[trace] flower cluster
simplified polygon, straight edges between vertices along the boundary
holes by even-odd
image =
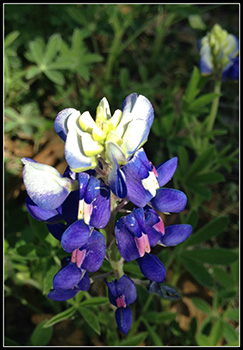
[[[28,158],[21,159],[24,165],[23,178],[27,193],[26,206],[31,216],[46,223],[50,233],[59,241],[63,249],[68,255],[62,262],[62,266],[53,279],[53,288],[47,296],[53,300],[64,301],[74,297],[80,290],[89,291],[91,281],[90,275],[100,269],[105,258],[109,260],[116,280],[109,281],[105,280],[108,290],[109,301],[116,307],[115,316],[119,330],[127,335],[132,323],[132,312],[129,306],[135,301],[137,296],[135,283],[131,278],[123,273],[123,263],[135,260],[145,278],[158,287],[165,280],[166,272],[165,266],[152,251],[156,245],[167,247],[181,243],[190,236],[192,229],[191,225],[181,224],[165,226],[160,213],[178,213],[184,210],[187,202],[186,194],[178,190],[164,187],[171,179],[177,167],[177,156],[155,167],[148,159],[142,146],[147,140],[154,117],[153,107],[146,97],[132,93],[125,100],[121,108],[111,116],[109,105],[105,97],[99,102],[95,122],[87,111],[82,113],[72,108],[66,108],[57,115],[54,125],[56,131],[65,144],[65,155],[68,165],[63,175],[51,166],[42,164]],[[124,206],[130,202],[135,206],[132,211],[125,210]],[[116,221],[117,212],[128,214],[121,217]],[[103,229],[106,233],[106,241],[103,233]],[[109,254],[112,249],[115,254]]]
[[[222,29],[220,25],[215,24],[210,32],[199,41],[199,47],[201,59],[200,60],[200,70],[203,75],[208,75],[213,73],[223,79],[227,78],[237,80],[239,79],[239,59],[238,55],[239,47],[239,41],[233,34],[229,34],[227,31]]]

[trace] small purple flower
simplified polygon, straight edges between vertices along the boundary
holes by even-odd
[[[106,249],[104,236],[100,232],[93,230],[90,236],[83,231],[79,231],[85,236],[77,242],[76,237],[72,238],[68,246],[69,249],[71,244],[75,247],[72,252],[71,259],[67,261],[66,265],[62,267],[60,271],[53,277],[53,288],[48,295],[49,298],[59,301],[64,301],[69,299],[76,295],[81,290],[88,290],[90,286],[89,273],[92,272],[96,272],[102,265],[105,255]],[[62,243],[65,240],[62,235]],[[70,252],[70,249],[65,250]]]
[[[152,208],[145,210],[141,208],[137,208],[130,214],[119,219],[116,224],[115,231],[116,240],[117,242],[119,251],[124,260],[129,261],[136,260],[144,276],[151,280],[162,283],[165,278],[166,271],[164,266],[156,256],[150,253],[152,247],[154,247],[162,237],[164,230],[164,225],[162,221],[155,211]]]
[[[112,304],[118,308],[115,312],[115,316],[118,327],[121,332],[127,335],[132,323],[132,312],[129,305],[135,301],[137,297],[137,293],[135,284],[127,275],[123,275],[119,280],[115,280],[111,282],[106,282],[108,289],[108,293],[109,299]]]
[[[148,204],[160,212],[165,212],[178,213],[184,210],[187,202],[187,198],[185,194],[179,190],[167,188],[161,188],[171,180],[177,167],[177,157],[172,158],[156,167],[149,161],[142,147],[141,149],[137,151],[128,163],[122,169],[125,175],[127,190],[127,196],[132,203],[139,207],[143,207]]]

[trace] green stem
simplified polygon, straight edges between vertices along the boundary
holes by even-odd
[[[220,96],[216,96],[218,97],[215,97],[212,103],[211,110],[206,123],[206,132],[209,133],[213,128],[217,114],[218,110]],[[221,83],[222,85],[221,79],[217,79],[215,80],[214,91],[215,93],[220,94],[221,90]],[[209,138],[210,137],[205,137],[204,141],[203,139],[202,150],[205,150],[208,144]]]
[[[214,123],[217,115],[219,102],[220,96],[216,96],[212,103],[210,114],[208,118],[207,124],[207,128],[206,131],[209,132],[213,129]],[[221,84],[222,84],[221,80],[216,80],[215,82],[214,91],[215,93],[220,94],[221,90]]]

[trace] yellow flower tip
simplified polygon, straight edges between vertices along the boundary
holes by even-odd
[[[112,130],[107,136],[106,138],[106,142],[110,142],[109,141],[113,142],[118,145],[121,146],[123,141],[122,140],[116,131]]]
[[[108,120],[111,116],[109,104],[106,98],[104,96],[100,102],[97,108],[96,113],[96,122],[98,126]]]
[[[92,117],[88,111],[83,112],[79,118],[79,124],[84,131],[91,133],[93,128],[95,127],[95,122]]]
[[[95,126],[92,131],[92,137],[95,141],[99,142],[103,142],[105,140],[106,136],[106,135],[95,123]]]
[[[116,127],[118,124],[120,120],[122,115],[122,111],[119,109],[117,109],[114,113],[110,120],[110,121],[113,125],[116,129]]]

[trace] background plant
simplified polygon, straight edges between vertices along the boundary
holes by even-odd
[[[180,345],[238,345],[238,270],[238,231],[239,227],[238,210],[238,132],[239,107],[238,83],[228,80],[222,84],[217,116],[212,130],[207,130],[206,123],[213,101],[217,96],[214,91],[214,80],[210,77],[202,77],[198,69],[199,55],[196,42],[217,22],[229,32],[238,36],[239,7],[234,5],[74,5],[4,5],[5,33],[4,55],[5,179],[5,327],[6,345],[58,345],[58,335],[65,334],[61,345]],[[63,156],[59,155],[53,158],[54,119],[60,110],[67,107],[73,107],[83,112],[88,108],[93,116],[98,102],[104,95],[108,98],[112,110],[120,108],[121,101],[131,92],[145,95],[153,104],[155,111],[155,121],[147,143],[144,147],[149,158],[156,165],[173,156],[179,156],[179,165],[173,179],[173,187],[183,190],[188,196],[188,210],[178,216],[172,215],[166,218],[166,223],[190,223],[194,228],[193,234],[187,241],[172,249],[162,249],[158,255],[168,270],[166,282],[178,290],[182,297],[180,301],[172,302],[147,292],[146,288],[138,283],[141,274],[134,262],[128,263],[125,272],[137,276],[138,302],[140,307],[133,309],[134,323],[126,339],[111,329],[114,321],[109,310],[109,305],[104,284],[100,283],[99,290],[80,293],[70,302],[56,303],[46,298],[51,285],[53,276],[58,270],[63,252],[42,224],[34,222],[27,214],[24,204],[25,193],[21,177],[22,167],[19,160],[22,156],[39,157],[43,155],[52,166],[63,166]],[[185,281],[191,281],[202,289],[201,293],[189,295],[194,308],[190,310],[189,322],[186,331],[182,326],[183,306],[188,308],[184,285]],[[200,310],[203,319],[193,316],[193,310]],[[102,272],[109,272],[109,266],[104,262]],[[75,338],[73,329],[77,332],[77,344],[73,344]],[[61,155],[63,146],[60,142],[58,148]]]

